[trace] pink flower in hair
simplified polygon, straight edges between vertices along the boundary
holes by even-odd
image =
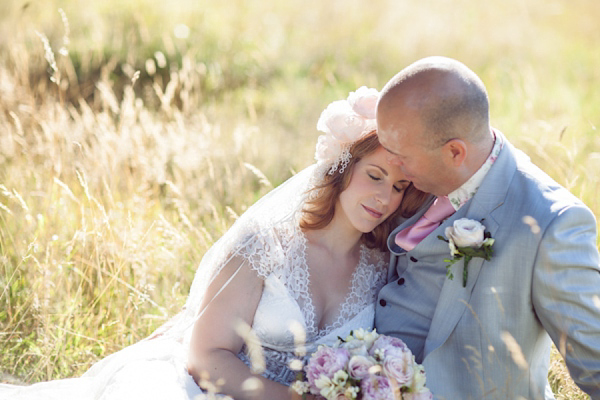
[[[376,115],[375,116],[376,106],[379,96],[379,92],[375,89],[362,86],[354,92],[350,93],[347,100],[353,111],[367,119],[375,119]]]
[[[354,92],[351,92],[346,100],[333,101],[321,114],[317,124],[317,129],[325,134],[319,137],[315,154],[315,159],[322,165],[330,166],[328,173],[332,174],[336,171],[343,172],[351,157],[349,150],[352,144],[368,133],[376,129],[375,112],[376,103],[379,95],[377,90],[363,86]]]
[[[364,117],[354,112],[347,101],[340,100],[332,103],[323,111],[317,124],[317,129],[327,134],[331,135],[342,144],[352,142],[358,140],[364,131],[366,126],[366,122]]]

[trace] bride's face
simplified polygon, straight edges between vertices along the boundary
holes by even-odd
[[[406,178],[400,167],[388,163],[389,154],[381,145],[378,149],[364,157],[355,164],[349,185],[340,195],[336,212],[342,212],[353,227],[362,233],[366,233],[371,231],[399,207],[405,190],[410,183]]]

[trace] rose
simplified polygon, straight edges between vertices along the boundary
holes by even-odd
[[[375,119],[376,115],[375,114],[377,101],[379,96],[379,92],[375,89],[362,86],[354,92],[350,93],[347,100],[351,107],[353,111],[362,116],[368,119]]]
[[[452,259],[443,260],[450,263],[446,265],[448,278],[453,280],[453,274],[451,270],[452,265],[464,258],[463,277],[463,287],[466,287],[468,276],[468,265],[473,257],[480,257],[487,261],[491,260],[493,252],[492,246],[495,242],[490,233],[485,230],[485,226],[480,222],[469,219],[464,218],[454,221],[453,226],[445,228],[445,234],[446,238],[438,236],[439,239],[448,243]]]
[[[370,355],[375,355],[377,350],[381,349],[385,358],[389,355],[394,356],[399,355],[407,351],[410,352],[410,351],[406,345],[401,339],[390,336],[384,335],[380,335],[377,339],[373,344],[369,352]]]
[[[324,377],[330,380],[334,377],[335,373],[344,368],[349,359],[350,355],[347,349],[343,348],[332,348],[325,346],[320,346],[316,352],[312,355],[310,360],[305,369],[307,379],[311,387],[311,393],[316,394],[320,394],[320,388],[316,385],[316,381]]]
[[[371,375],[361,381],[361,390],[363,399],[376,400],[395,400],[394,392],[389,380],[387,377],[379,375]]]
[[[371,357],[360,355],[356,355],[351,357],[348,363],[347,369],[350,376],[355,379],[362,379],[368,377],[370,374],[369,370],[376,364],[375,360]]]
[[[394,379],[399,387],[408,386],[413,379],[414,372],[414,368],[413,366],[414,362],[412,354],[410,351],[402,351],[401,353],[397,353],[392,357],[386,357],[383,362],[383,371],[390,379]]]
[[[444,234],[455,247],[467,247],[480,248],[485,240],[484,236],[485,226],[477,221],[465,218],[455,220],[452,227],[447,227]],[[457,251],[451,247],[451,251],[455,252]]]

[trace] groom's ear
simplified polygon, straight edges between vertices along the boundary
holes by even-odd
[[[444,144],[444,148],[443,150],[447,160],[455,167],[459,167],[463,165],[466,159],[467,155],[467,145],[463,140],[455,138],[450,140]]]

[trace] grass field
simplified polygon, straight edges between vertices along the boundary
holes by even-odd
[[[79,375],[98,359],[141,339],[181,309],[201,255],[252,202],[313,160],[317,117],[328,103],[363,85],[379,88],[400,69],[420,57],[437,54],[458,58],[478,73],[489,89],[493,124],[554,178],[587,203],[600,217],[600,112],[600,24],[600,2],[585,0],[474,1],[464,0],[336,0],[330,1],[304,0],[156,1],[76,0],[12,1],[0,3],[0,372],[4,381],[32,382]],[[556,352],[550,373],[557,399],[583,399],[566,374],[560,355]]]

